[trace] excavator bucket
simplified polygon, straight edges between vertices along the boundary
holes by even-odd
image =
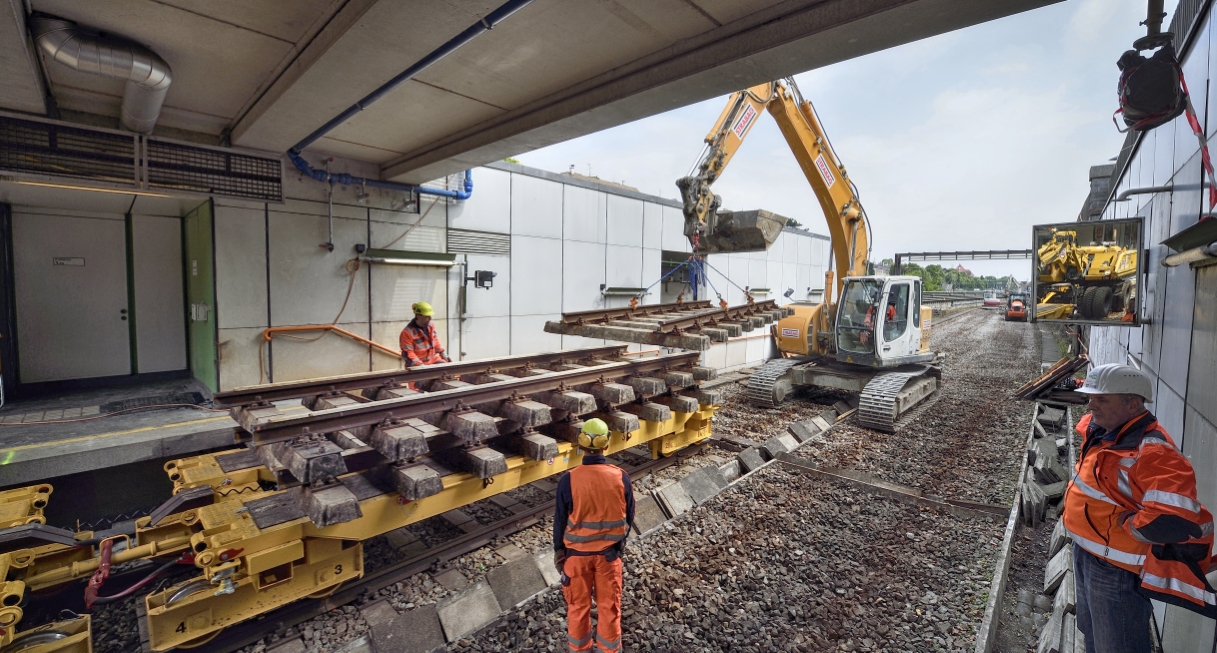
[[[706,231],[700,238],[697,252],[703,254],[766,251],[776,240],[789,219],[765,210],[752,210],[750,211],[720,211],[710,216]]]

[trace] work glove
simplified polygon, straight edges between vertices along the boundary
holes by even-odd
[[[560,550],[556,550],[554,554],[554,564],[556,569],[560,574],[564,574],[564,563],[567,556],[565,549]]]
[[[452,362],[450,358],[451,357],[445,356],[442,357],[445,363],[450,363]]]

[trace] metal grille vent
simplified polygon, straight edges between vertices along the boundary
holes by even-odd
[[[227,151],[169,142],[147,138],[147,178],[149,187],[277,202],[283,201],[281,160],[259,157]]]
[[[137,162],[138,143],[136,135],[127,135],[0,115],[0,168],[11,172],[88,179],[109,183],[137,186],[139,182]]]
[[[511,235],[491,232],[447,229],[447,252],[455,254],[474,254],[511,255]]]

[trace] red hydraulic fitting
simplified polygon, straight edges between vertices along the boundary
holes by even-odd
[[[100,562],[99,566],[90,579],[85,591],[85,605],[87,609],[91,609],[110,573],[112,552],[114,540],[111,538],[102,541],[100,547]]]

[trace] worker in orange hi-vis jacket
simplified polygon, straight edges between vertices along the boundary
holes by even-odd
[[[623,568],[621,559],[629,529],[633,522],[635,505],[630,478],[625,471],[608,463],[603,453],[610,441],[610,431],[604,420],[593,418],[584,422],[578,438],[579,447],[585,451],[581,465],[561,475],[556,492],[554,531],[555,564],[560,574],[568,612],[568,651],[580,652],[598,650],[609,653],[622,651],[621,606],[623,587]],[[597,608],[597,625],[593,633],[591,622],[591,608],[594,597]]]
[[[418,302],[412,305],[414,319],[400,332],[399,343],[406,368],[418,366],[449,362],[432,321],[433,309],[428,302]]]
[[[1144,403],[1154,400],[1152,381],[1141,371],[1128,365],[1108,364],[1092,368],[1079,392],[1090,396],[1090,412],[1078,422],[1077,431],[1085,439],[1064,501],[1064,525],[1073,541],[1077,626],[1085,637],[1087,653],[1149,653],[1151,646],[1149,624],[1152,612],[1151,599],[1176,605],[1217,619],[1217,596],[1207,580],[1213,539],[1213,517],[1198,500],[1196,477],[1192,466]]]

